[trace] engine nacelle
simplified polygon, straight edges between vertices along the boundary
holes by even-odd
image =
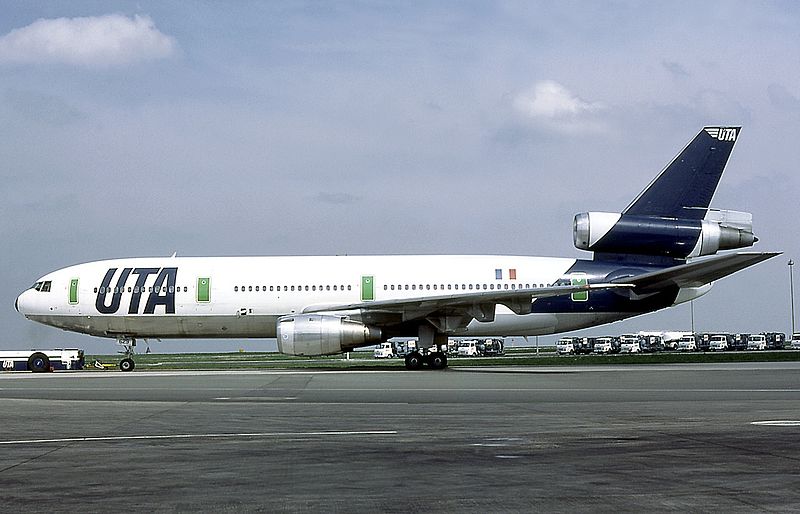
[[[277,338],[278,350],[283,354],[303,356],[326,355],[341,353],[360,346],[381,342],[381,331],[358,322],[345,319],[340,317],[327,315],[310,314],[304,315],[285,316],[279,319],[277,325]]]
[[[748,213],[740,213],[733,211],[710,211],[705,220],[663,218],[651,216],[634,216],[615,213],[591,212],[576,215],[574,221],[574,245],[579,249],[603,253],[653,255],[682,259],[704,255],[712,255],[718,251],[752,246],[757,240],[752,231],[752,216]]]

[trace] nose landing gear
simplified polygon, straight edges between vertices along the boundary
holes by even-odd
[[[119,352],[125,356],[120,361],[118,366],[121,371],[126,372],[132,371],[135,367],[135,363],[132,357],[135,353],[136,342],[135,338],[123,336],[117,339],[117,343],[124,348]]]

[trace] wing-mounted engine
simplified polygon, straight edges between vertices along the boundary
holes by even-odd
[[[719,251],[752,246],[757,240],[752,231],[752,214],[734,211],[709,210],[704,219],[677,218],[596,212],[581,213],[575,216],[573,234],[576,248],[600,253],[645,255],[669,257],[679,259],[714,254]]]
[[[360,346],[381,342],[381,330],[361,323],[336,316],[313,314],[286,316],[279,319],[277,325],[277,336],[278,350],[284,354],[303,356],[324,355],[336,354],[348,351]]]

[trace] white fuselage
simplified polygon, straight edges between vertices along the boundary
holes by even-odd
[[[30,319],[69,330],[102,336],[177,337],[276,337],[276,319],[313,307],[402,298],[410,298],[499,289],[543,287],[556,282],[574,263],[575,259],[508,256],[467,256],[204,257],[138,258],[99,261],[67,267],[43,276],[38,282],[50,282],[49,291],[26,290],[18,299],[17,308]],[[487,335],[537,334],[552,331],[556,321],[549,316],[517,316],[499,305],[495,322],[471,322],[466,332]],[[168,275],[158,282],[164,269],[174,269],[174,284]],[[207,295],[202,290],[202,279],[208,280]],[[371,296],[366,283],[367,276],[372,282]],[[142,268],[151,272],[136,274]]]
[[[276,337],[276,324],[279,318],[308,311],[324,312],[326,308],[358,318],[359,312],[342,312],[342,305],[493,291],[548,287],[562,279],[575,263],[576,259],[519,256],[438,255],[400,256],[208,257],[133,258],[98,261],[71,266],[47,274],[17,298],[17,309],[29,319],[66,330],[107,337],[195,338]],[[540,312],[518,315],[499,303],[492,321],[472,321],[457,334],[484,336],[538,335],[573,330],[625,318],[642,312],[594,312],[590,309],[571,312]]]

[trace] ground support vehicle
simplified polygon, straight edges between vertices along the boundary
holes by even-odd
[[[742,333],[734,335],[734,340],[730,347],[733,350],[739,351],[747,349],[748,340],[751,335],[752,334]]]
[[[462,340],[459,344],[458,352],[458,356],[463,357],[474,357],[479,356],[478,341],[474,340]]]
[[[504,343],[503,339],[495,338],[489,338],[482,341],[482,355],[487,356],[497,356],[504,355]]]
[[[0,351],[0,360],[3,371],[21,371],[44,372],[56,370],[78,370],[83,369],[85,362],[84,353],[82,349],[36,349],[21,351]]]
[[[399,357],[404,357],[410,353],[416,350],[416,340],[407,340],[405,341],[399,341],[395,342],[395,354]]]
[[[767,346],[766,337],[762,334],[753,334],[748,338],[747,343],[747,350],[753,350],[757,351],[766,350]]]
[[[570,354],[570,355],[575,354],[574,339],[577,338],[567,337],[559,339],[556,345],[556,350],[559,355],[563,355]]]
[[[778,332],[768,332],[763,334],[766,337],[767,349],[774,350],[783,349],[786,344],[786,334]]]
[[[583,338],[575,338],[573,342],[574,348],[576,354],[589,354],[593,352],[595,338],[589,337],[585,337]]]
[[[712,335],[708,343],[708,351],[713,352],[723,352],[728,349],[728,338],[722,334]]]
[[[800,350],[800,333],[793,333],[791,341],[789,347],[793,350]]]
[[[684,335],[680,340],[677,347],[677,351],[683,352],[692,351],[697,351],[698,349],[696,342],[695,336],[693,335]]]
[[[640,353],[641,351],[640,340],[638,336],[634,335],[627,334],[620,336],[620,353]]]
[[[394,346],[391,342],[385,342],[376,346],[373,355],[374,358],[382,359],[383,358],[393,358],[396,354]]]
[[[593,349],[594,353],[599,354],[609,354],[613,352],[615,348],[614,341],[613,337],[604,336],[596,339]]]

